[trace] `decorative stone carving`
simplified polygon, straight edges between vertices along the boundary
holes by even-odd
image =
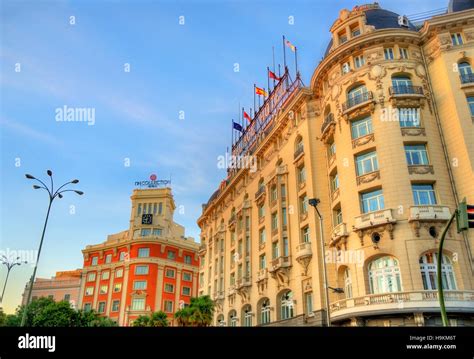
[[[403,128],[402,126],[401,130],[402,136],[426,136],[426,132],[424,128],[407,127]]]
[[[375,141],[375,137],[373,133],[368,135],[352,140],[352,148],[354,148],[362,146],[370,142],[374,142]]]
[[[409,174],[418,174],[422,175],[430,173],[430,174],[434,174],[434,170],[432,165],[410,165],[409,167],[408,165]]]
[[[373,181],[377,179],[380,179],[380,171],[376,171],[360,176],[357,177],[357,184],[359,185],[372,182]]]

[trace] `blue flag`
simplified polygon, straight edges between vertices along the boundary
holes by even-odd
[[[233,125],[233,129],[234,129],[238,131],[243,132],[243,127],[238,123],[234,123],[236,122],[232,121]]]

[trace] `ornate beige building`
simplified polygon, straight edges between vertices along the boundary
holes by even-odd
[[[441,232],[462,197],[474,203],[474,76],[470,67],[474,57],[474,2],[465,0],[450,2],[447,13],[431,18],[417,28],[405,17],[383,9],[376,3],[342,11],[330,30],[332,38],[325,56],[313,73],[309,87],[304,87],[298,77],[292,82],[287,72],[233,150],[235,156],[256,156],[257,171],[247,168],[233,169],[207,203],[198,222],[201,229],[201,265],[199,294],[210,294],[216,301],[215,325],[240,326],[267,325],[321,325],[327,321],[323,258],[327,268],[331,325],[360,326],[440,325],[436,280],[436,253]],[[474,321],[474,235],[458,235],[454,226],[448,233],[443,256],[443,274],[448,314],[453,325],[472,325]],[[312,198],[319,199],[318,209],[323,218],[324,246],[322,250],[319,222],[316,212],[307,202]]]

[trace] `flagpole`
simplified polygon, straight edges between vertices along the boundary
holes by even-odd
[[[256,97],[255,99],[256,93],[256,86],[254,83],[254,112],[256,109]]]
[[[280,79],[281,81],[281,70],[280,72],[281,68],[280,64],[278,64],[278,76]]]
[[[296,73],[296,77],[298,77],[298,70],[297,55],[297,48],[295,45],[295,63]]]
[[[286,47],[285,42],[285,37],[283,34],[283,47],[284,63],[284,70],[286,73],[286,52],[285,45]]]
[[[270,93],[270,87],[269,74],[269,70],[270,72],[268,65],[267,68],[267,83],[269,91]]]
[[[275,65],[275,55],[274,46],[272,46],[272,57],[273,65],[272,63],[273,67],[273,73],[276,74]],[[273,77],[273,89],[275,86],[275,80]]]

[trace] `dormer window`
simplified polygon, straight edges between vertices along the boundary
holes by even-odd
[[[342,73],[345,74],[349,73],[351,69],[350,66],[349,62],[346,62],[342,64]]]
[[[361,31],[359,27],[357,26],[353,26],[355,27],[351,27],[351,37],[353,38],[359,36],[361,33]]]
[[[341,45],[347,42],[348,40],[346,33],[343,33],[339,35],[339,42]]]

